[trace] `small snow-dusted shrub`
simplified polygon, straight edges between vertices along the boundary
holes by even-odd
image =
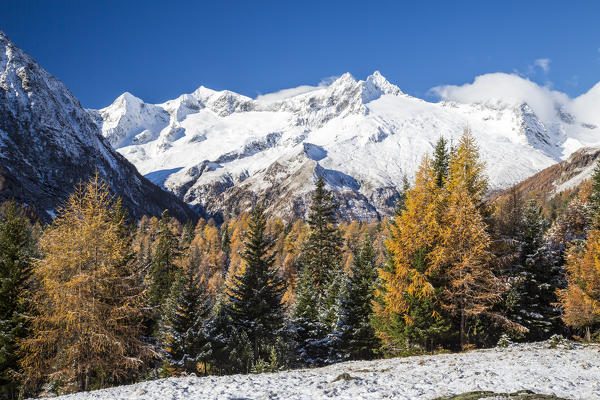
[[[259,374],[267,372],[271,372],[270,369],[270,365],[267,361],[263,361],[260,357],[252,367],[251,369],[251,373],[255,374]]]
[[[500,348],[506,348],[514,344],[509,335],[505,334],[503,334],[500,338],[497,343],[497,347]]]
[[[555,334],[549,338],[547,342],[549,347],[552,348],[563,347],[567,345],[568,345],[568,340],[561,335],[557,334]]]
[[[349,374],[344,372],[334,379],[332,382],[334,382],[342,380],[347,381],[359,379],[356,377],[354,377]]]
[[[257,374],[264,373],[273,373],[278,371],[279,365],[276,352],[274,347],[271,347],[269,361],[263,360],[260,357],[257,361],[251,368],[251,373]]]

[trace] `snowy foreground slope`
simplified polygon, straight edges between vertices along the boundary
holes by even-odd
[[[468,124],[478,141],[492,188],[502,188],[514,184],[559,161],[583,146],[600,144],[600,117],[594,111],[600,97],[600,85],[576,100],[565,99],[522,78],[520,84],[532,86],[524,95],[515,97],[510,89],[496,97],[480,98],[433,103],[409,96],[376,72],[363,80],[357,80],[347,73],[329,84],[282,91],[253,99],[230,91],[216,91],[203,87],[162,104],[149,104],[128,93],[121,95],[107,108],[89,111],[109,142],[148,178],[169,190],[202,213],[226,216],[244,211],[259,198],[276,214],[302,216],[316,176],[322,176],[338,197],[343,217],[365,219],[382,217],[392,211],[404,175],[412,178],[422,156],[430,152],[440,136],[455,141]],[[449,100],[457,90],[441,88],[440,95]]]
[[[170,399],[324,399],[329,398],[352,399],[434,399],[438,397],[474,391],[492,391],[498,393],[512,393],[521,390],[530,390],[539,394],[552,394],[560,398],[593,400],[600,399],[600,355],[598,346],[579,346],[550,349],[547,343],[515,345],[505,349],[481,350],[458,354],[449,354],[357,362],[348,362],[317,369],[296,370],[272,374],[203,377],[171,378],[62,397],[63,400]],[[335,381],[344,372],[356,379]]]

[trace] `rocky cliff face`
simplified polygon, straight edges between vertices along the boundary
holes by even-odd
[[[173,195],[160,189],[138,173],[135,167],[111,147],[90,115],[62,83],[43,69],[28,55],[12,43],[4,33],[0,33],[0,199],[13,198],[34,208],[42,218],[48,219],[72,191],[76,184],[89,178],[97,171],[108,183],[113,191],[120,196],[134,218],[145,214],[158,215],[167,207],[175,217],[183,220],[197,217],[188,207]]]

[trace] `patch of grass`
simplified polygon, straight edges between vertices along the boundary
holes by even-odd
[[[537,394],[528,390],[511,393],[497,393],[489,391],[479,391],[450,396],[441,397],[434,400],[483,400],[487,399],[494,400],[566,400],[566,399],[557,397],[552,395]]]
[[[334,382],[342,380],[343,380],[347,381],[359,379],[359,378],[351,376],[350,374],[346,373],[342,373],[331,382]]]

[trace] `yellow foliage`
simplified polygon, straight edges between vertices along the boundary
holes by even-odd
[[[419,252],[427,252],[434,248],[438,239],[440,212],[440,206],[442,199],[442,191],[436,183],[436,176],[429,157],[425,157],[422,162],[417,173],[415,186],[407,192],[406,203],[406,210],[390,226],[390,237],[386,243],[388,250],[393,258],[394,272],[379,268],[379,274],[386,288],[384,296],[385,310],[376,305],[376,312],[384,315],[399,314],[403,316],[407,323],[411,322],[408,316],[409,306],[405,298],[406,294],[417,297],[428,297],[433,295],[434,290],[429,280],[431,276],[437,272],[425,257],[424,265],[418,266],[414,264]]]
[[[563,319],[567,325],[576,328],[588,327],[600,322],[600,232],[597,228],[590,232],[586,244],[582,247],[576,243],[568,251],[566,268],[568,285],[566,289],[558,291],[560,301],[564,312]]]
[[[488,187],[488,182],[485,173],[485,164],[479,159],[479,150],[474,137],[468,128],[467,128],[459,140],[458,145],[451,154],[449,166],[449,177],[447,185],[448,192],[454,192],[458,186],[463,186],[474,203],[478,208],[482,203]]]
[[[469,194],[466,187],[458,186],[454,192],[450,194],[448,209],[444,215],[442,227],[440,234],[440,244],[432,254],[432,261],[439,269],[443,270],[447,283],[444,293],[444,307],[455,315],[476,315],[488,310],[500,299],[503,292],[503,282],[495,276],[491,268],[490,263],[492,256],[490,249],[491,241],[484,222]]]
[[[44,256],[35,266],[34,277],[40,288],[35,293],[33,316],[31,320],[32,335],[22,343],[23,356],[22,365],[27,383],[35,385],[47,381],[61,382],[63,390],[88,390],[91,379],[113,383],[135,376],[144,366],[144,361],[154,354],[140,339],[143,310],[143,291],[134,265],[127,261],[129,250],[126,238],[121,236],[122,216],[114,207],[107,185],[96,176],[85,186],[78,187],[52,224],[42,235],[40,243]]]

